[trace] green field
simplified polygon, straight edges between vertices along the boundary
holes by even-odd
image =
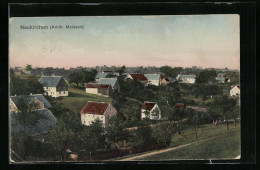
[[[204,141],[199,142],[185,147],[163,153],[145,157],[137,160],[168,160],[189,159],[221,159],[234,158],[240,155],[240,133],[241,132],[238,131],[234,132],[229,132],[225,135],[211,139]]]
[[[124,157],[123,159],[133,157],[132,161],[133,160],[147,160],[145,161],[154,160],[165,160],[188,159],[203,159],[226,158],[234,158],[240,154],[240,148],[241,144],[240,139],[240,123],[235,126],[232,124],[229,125],[229,130],[226,130],[226,124],[222,124],[215,126],[212,124],[207,124],[203,125],[200,125],[197,132],[197,141],[196,136],[193,127],[188,127],[184,132],[186,139],[187,140],[183,139],[178,133],[173,134],[172,142],[169,148],[172,148],[194,142],[197,142],[187,146],[171,151],[166,152],[140,158],[133,158],[136,156],[140,156],[144,154],[151,153],[159,150],[155,150]],[[119,160],[123,158],[118,158],[113,160]]]
[[[112,98],[105,97],[97,95],[92,94],[88,94],[83,90],[70,87],[69,88],[69,95],[68,97],[64,97],[61,99],[57,99],[57,102],[64,104],[64,108],[65,107],[76,113],[79,113],[83,107],[86,102],[88,101],[92,101],[105,102],[110,103],[112,102]]]

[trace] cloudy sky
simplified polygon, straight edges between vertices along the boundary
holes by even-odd
[[[167,65],[175,67],[178,66],[187,67],[194,66],[222,68],[239,69],[240,65],[240,48],[239,25],[239,15],[232,15],[182,15],[160,16],[98,16],[76,17],[51,17],[11,18],[9,21],[9,51],[10,67],[19,66],[23,67],[27,64],[31,64],[34,67],[63,67],[67,68],[81,66],[86,67],[101,66],[105,65],[110,66],[160,66]],[[63,29],[20,29],[20,25],[43,25],[41,26],[59,25],[63,26]],[[85,29],[65,29],[65,25],[83,25]]]

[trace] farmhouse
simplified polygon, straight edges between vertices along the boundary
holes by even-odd
[[[240,94],[240,86],[236,85],[238,86],[234,86],[230,91],[230,96],[239,96]]]
[[[98,83],[99,84],[109,84],[111,87],[113,92],[118,91],[116,92],[120,92],[120,87],[118,81],[118,79],[116,78],[101,78]]]
[[[48,109],[44,108],[45,109],[39,109],[34,112],[35,114],[39,114],[40,117],[36,124],[32,125],[22,125],[18,122],[17,121],[17,115],[20,113],[16,113],[14,112],[10,115],[11,125],[11,132],[15,132],[18,133],[22,131],[28,135],[41,140],[44,140],[44,134],[46,134],[49,130],[55,126],[57,121],[53,114]]]
[[[170,81],[165,75],[160,75],[161,81],[161,85],[166,85],[171,82]]]
[[[17,105],[18,107],[20,100],[21,102],[21,99],[25,101],[26,103],[30,104],[35,105],[36,108],[34,109],[42,109],[47,108],[47,109],[52,107],[52,106],[46,98],[41,94],[29,94],[31,95],[21,96],[10,96],[10,112],[18,112],[18,110]]]
[[[39,81],[43,86],[45,91],[45,95],[48,95],[54,97],[68,96],[68,86],[65,81],[63,77],[61,76],[42,76]]]
[[[86,93],[94,94],[103,96],[108,97],[110,97],[112,93],[112,89],[111,85],[107,84],[90,83],[87,83],[86,86]]]
[[[189,75],[180,74],[175,78],[182,83],[187,83],[191,84],[195,83],[196,79],[196,75],[189,74]]]
[[[22,131],[28,135],[40,140],[44,140],[44,134],[46,134],[50,129],[56,125],[57,120],[48,108],[49,108],[53,107],[51,105],[45,97],[41,94],[30,94],[32,95],[20,96],[11,96],[10,99],[10,112],[11,128],[11,132],[13,132],[18,133]],[[33,114],[37,114],[39,117],[36,124],[30,125],[25,124],[21,125],[18,120],[17,122],[17,117],[20,113],[18,111],[18,107],[23,105],[29,105],[29,106],[33,112]]]
[[[152,120],[160,120],[161,118],[161,110],[160,110],[158,105],[156,104],[158,103],[145,101],[142,106],[141,109],[141,119],[148,118]]]
[[[159,86],[161,83],[161,78],[159,74],[145,74],[143,75],[147,78],[148,82],[148,85],[152,85]]]
[[[148,79],[143,75],[145,74],[138,74],[134,73],[136,74],[128,74],[125,79],[133,79],[139,82],[140,82],[145,86],[149,85],[148,84]]]
[[[106,72],[98,72],[95,78],[95,81],[98,82],[100,82],[98,81],[102,78],[108,78],[106,77],[110,74],[112,74],[117,77],[118,75],[119,77],[119,73],[114,72],[116,73],[111,72],[113,73],[109,72],[105,71]]]
[[[93,124],[91,123],[97,119],[101,120],[104,126],[105,126],[109,123],[109,119],[113,116],[117,114],[117,112],[115,108],[110,104],[108,103],[100,102],[88,101],[84,106],[81,111],[81,123],[87,126]]]

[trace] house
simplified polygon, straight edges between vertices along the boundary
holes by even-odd
[[[143,75],[145,74],[132,73],[134,74],[128,74],[125,79],[133,79],[139,82],[140,82],[145,86],[149,85],[148,84],[148,79]]]
[[[69,96],[68,95],[68,86],[65,81],[63,77],[61,76],[42,76],[39,81],[42,84],[45,91],[45,95],[51,96],[56,98],[57,97]]]
[[[41,109],[35,110],[35,114],[37,114],[41,115],[41,116],[35,125],[21,125],[21,124],[17,122],[17,115],[20,113],[16,113],[14,112],[10,114],[10,118],[11,126],[10,128],[11,132],[17,133],[22,132],[26,133],[26,134],[42,141],[44,141],[44,134],[45,134],[52,128],[56,126],[57,121],[55,117],[51,112],[51,111],[45,108]]]
[[[86,86],[86,93],[94,94],[99,95],[105,96],[106,97],[110,97],[112,93],[112,89],[111,85],[107,84],[90,83],[89,83],[87,83]]]
[[[161,78],[160,74],[145,74],[143,75],[147,78],[148,82],[148,85],[153,85],[157,86],[161,85]]]
[[[161,81],[161,85],[166,85],[171,82],[170,81],[165,75],[160,75]]]
[[[141,119],[148,118],[152,120],[160,120],[161,118],[161,110],[160,110],[158,105],[156,104],[158,103],[145,101],[141,107]]]
[[[240,86],[236,85],[238,86],[234,86],[230,91],[230,96],[239,96],[240,94]]]
[[[97,119],[101,120],[104,126],[108,125],[109,121],[109,119],[113,116],[117,114],[117,112],[116,110],[111,104],[102,102],[87,101],[84,106],[80,112],[81,116],[81,123],[87,126],[93,124],[91,123]]]
[[[116,92],[120,92],[120,87],[118,81],[118,79],[116,78],[100,78],[99,82],[97,83],[100,84],[109,84],[111,87],[113,92],[118,91]]]
[[[216,79],[219,83],[223,83],[230,82],[230,79],[226,77],[216,77]]]
[[[41,94],[30,94],[32,95],[20,96],[11,96],[10,99],[10,124],[11,124],[10,128],[11,132],[16,133],[23,132],[30,136],[42,141],[44,140],[44,136],[49,130],[55,126],[57,121],[55,117],[48,108],[49,108],[53,107],[51,105],[45,97]],[[24,124],[20,124],[17,120],[17,116],[19,116],[18,107],[23,104],[29,104],[31,109],[33,112],[33,114],[38,114],[39,118],[35,124],[30,125]]]
[[[112,72],[98,72],[95,78],[96,83],[97,82],[102,78],[108,78],[106,77],[110,74],[112,74],[117,77],[118,75],[119,77],[119,73],[114,72],[110,73]]]
[[[10,96],[10,112],[18,112],[18,110],[17,106],[19,105],[19,101],[22,99],[29,104],[33,104],[37,107],[36,109],[52,108],[52,106],[46,98],[41,94],[29,94],[31,95],[21,96]]]
[[[196,75],[190,74],[186,75],[182,74],[177,74],[179,75],[175,78],[182,83],[187,83],[191,84],[195,83],[196,79]]]

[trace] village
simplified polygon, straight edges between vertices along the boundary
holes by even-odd
[[[44,69],[34,68],[29,64],[24,68],[18,67],[10,69],[10,105],[11,157],[14,162],[25,161],[98,161],[147,160],[143,158],[134,158],[137,154],[150,152],[158,149],[173,148],[180,145],[211,138],[217,135],[235,134],[239,131],[240,109],[240,94],[239,71],[226,69],[216,69],[212,68],[204,69],[197,67],[188,68],[164,66],[147,70],[137,69],[131,72],[127,66],[84,69],[85,68],[74,69],[69,73],[64,74]],[[231,155],[237,156],[237,149],[230,151]],[[149,160],[158,159],[150,155]]]

